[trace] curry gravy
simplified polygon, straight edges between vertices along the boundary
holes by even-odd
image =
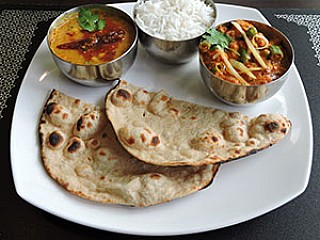
[[[57,56],[63,60],[74,64],[87,65],[96,65],[112,61],[122,55],[132,44],[134,37],[134,32],[131,26],[123,18],[107,13],[100,9],[92,9],[91,11],[99,15],[100,18],[106,20],[106,26],[100,31],[91,32],[84,30],[79,26],[78,19],[78,12],[69,14],[59,23],[57,27],[52,30],[49,36],[49,44],[51,49]]]

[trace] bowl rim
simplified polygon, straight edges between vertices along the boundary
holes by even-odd
[[[60,60],[65,63],[70,64],[77,66],[90,67],[97,67],[114,63],[123,58],[130,53],[132,49],[136,47],[138,42],[138,30],[136,25],[135,22],[132,17],[123,10],[119,8],[112,6],[108,4],[98,4],[92,3],[94,4],[85,4],[76,6],[65,11],[55,18],[52,23],[51,23],[47,32],[46,39],[47,45],[52,55]],[[122,54],[118,57],[114,59],[111,61],[106,62],[97,64],[79,64],[64,60],[56,54],[53,51],[50,45],[49,38],[51,32],[55,27],[56,24],[69,14],[74,13],[76,13],[81,7],[97,8],[106,9],[104,10],[111,9],[117,11],[127,17],[131,21],[130,25],[133,27],[135,36],[129,48]]]
[[[295,54],[293,46],[291,42],[285,34],[278,29],[274,27],[270,24],[259,21],[247,19],[241,18],[243,19],[232,19],[218,24],[213,28],[215,29],[219,26],[230,23],[233,21],[238,20],[242,20],[246,21],[260,24],[265,26],[271,29],[278,35],[281,35],[284,40],[286,41],[288,46],[289,46],[289,50],[291,53],[291,60],[285,72],[279,77],[275,79],[270,82],[262,84],[258,84],[252,85],[247,86],[230,82],[220,78],[214,75],[208,68],[203,61],[200,51],[198,50],[199,59],[202,66],[205,67],[206,71],[210,73],[210,75],[220,80],[230,84],[230,85],[241,86],[249,88],[251,87],[266,86],[274,84],[276,82],[281,81],[283,77],[287,75],[294,64],[295,58]],[[199,45],[202,42],[200,41]]]
[[[213,27],[216,21],[217,17],[217,8],[214,0],[201,0],[199,1],[204,2],[212,8],[214,11],[214,17],[212,22],[202,33],[198,34],[193,37],[180,39],[178,40],[171,40],[163,38],[158,37],[148,32],[137,23],[136,18],[136,10],[137,6],[138,6],[149,0],[137,0],[133,7],[133,19],[139,30],[143,31],[142,32],[150,37],[151,37],[160,41],[164,41],[172,43],[179,43],[185,41],[191,41],[201,37],[207,30]],[[208,4],[206,2],[211,2]]]

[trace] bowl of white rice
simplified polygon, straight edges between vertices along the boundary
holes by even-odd
[[[171,64],[180,64],[188,62],[196,56],[197,52],[197,48],[202,35],[204,33],[214,24],[216,17],[216,10],[215,3],[211,0],[138,0],[134,7],[133,13],[133,17],[138,28],[140,42],[147,52],[159,60]]]

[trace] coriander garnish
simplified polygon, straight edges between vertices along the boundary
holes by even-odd
[[[225,34],[215,29],[210,29],[203,35],[203,39],[206,39],[210,44],[213,48],[215,46],[219,46],[223,49],[227,49],[231,41],[232,43],[232,38]]]
[[[91,9],[85,8],[80,8],[79,14],[78,17],[78,22],[81,28],[90,32],[102,30],[105,26],[106,25],[106,21],[103,19],[99,18],[99,15],[92,12]]]

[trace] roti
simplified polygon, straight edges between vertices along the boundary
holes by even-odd
[[[166,166],[178,166],[187,165],[196,166],[220,163],[245,157],[260,150],[265,149],[281,140],[290,131],[291,123],[284,115],[270,113],[252,117],[247,116],[239,112],[228,112],[173,98],[163,91],[157,92],[152,92],[124,81],[120,81],[106,96],[106,111],[108,118],[112,124],[116,135],[122,146],[132,155],[143,162]]]
[[[74,98],[56,90],[52,90],[44,108],[39,125],[39,133],[41,148],[41,155],[44,166],[47,172],[54,180],[68,191],[78,196],[95,201],[108,204],[117,204],[143,207],[166,202],[188,195],[206,187],[211,183],[219,168],[219,164],[195,167],[186,166],[180,167],[166,167],[149,164],[139,161],[129,154],[118,142],[110,123],[106,118],[105,111],[82,100]]]

